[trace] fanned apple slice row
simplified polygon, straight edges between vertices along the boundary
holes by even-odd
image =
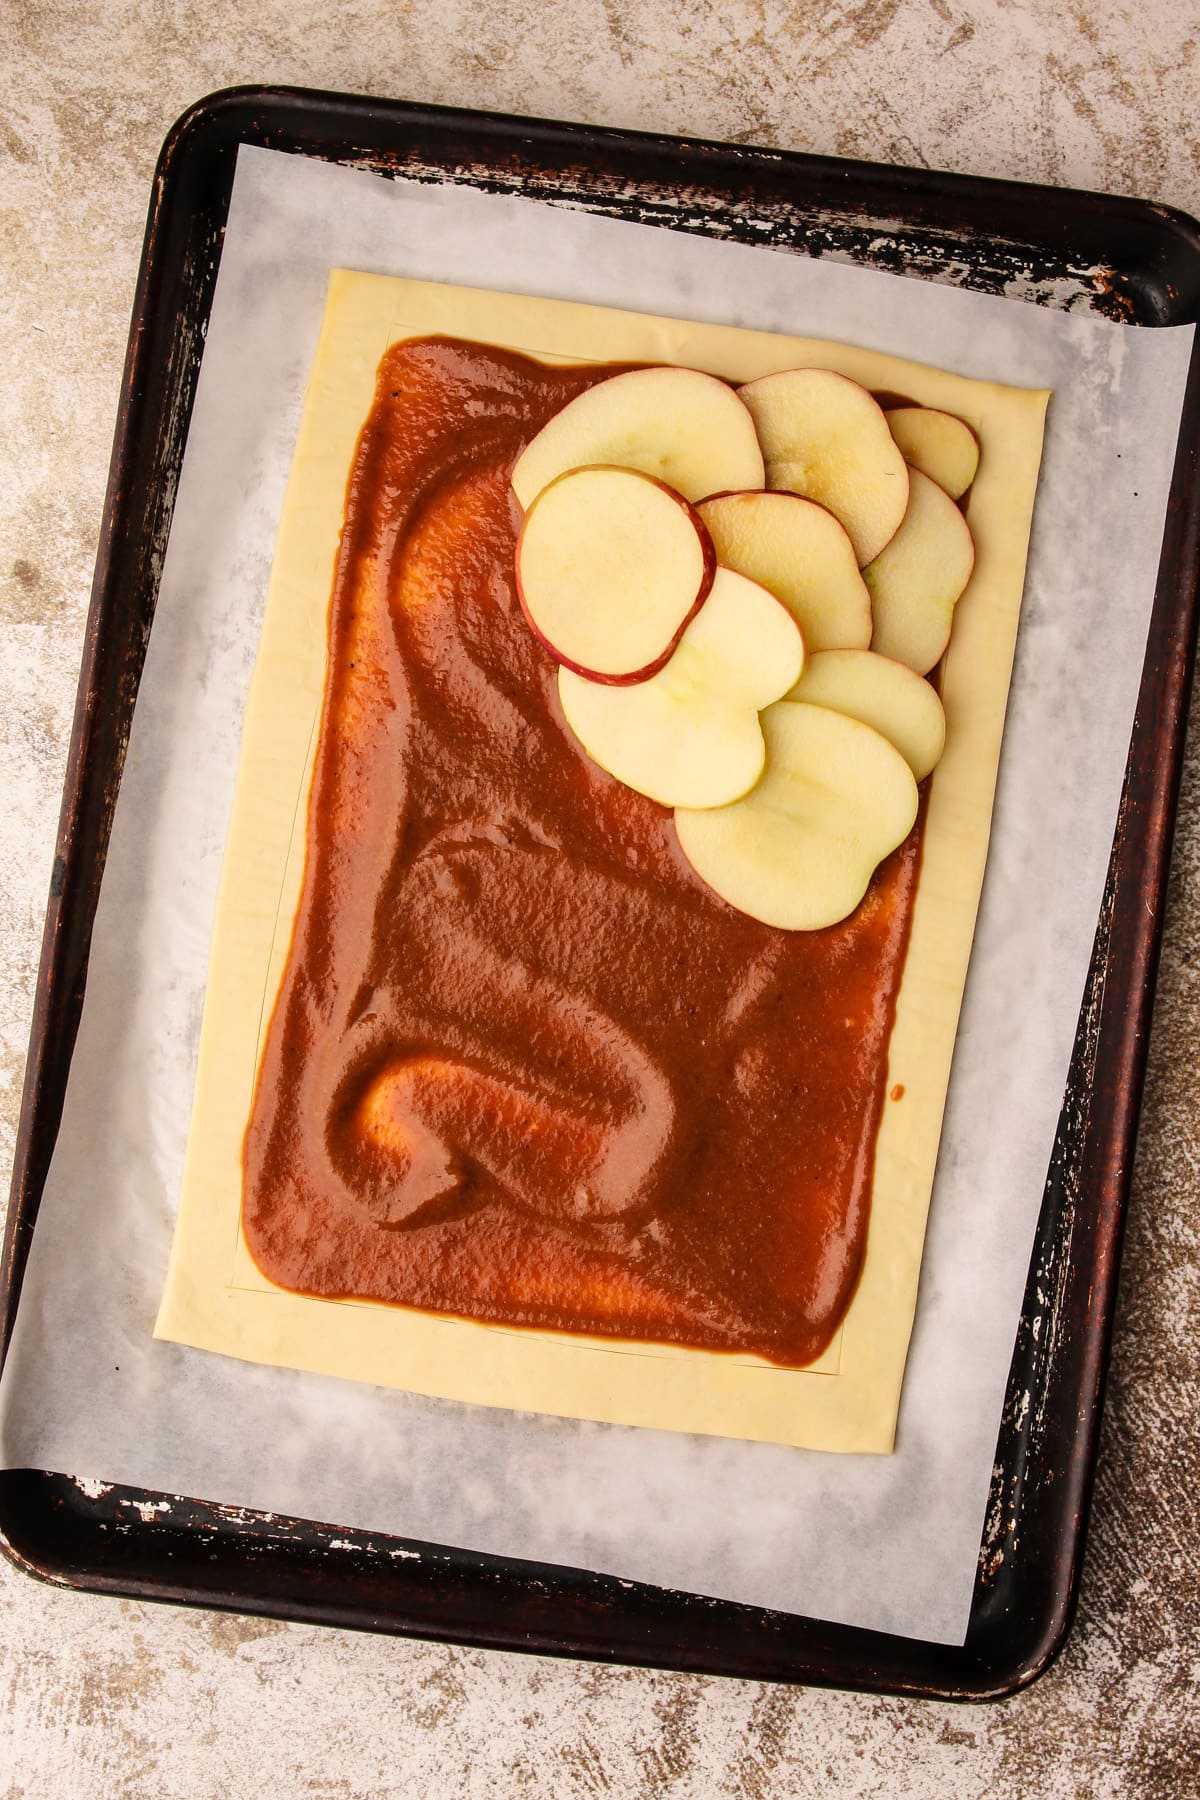
[[[632,468],[661,480],[693,502],[723,490],[762,487],[765,470],[753,420],[732,388],[716,377],[694,370],[666,366],[625,372],[584,391],[552,417],[519,457],[510,479],[518,500],[527,511],[539,493],[564,472],[586,466],[605,465]]]
[[[707,597],[715,571],[715,555],[707,531],[687,501],[659,481],[628,469],[584,468],[561,476],[540,494],[525,519],[515,550],[518,594],[533,631],[560,663],[597,682],[624,683],[645,680],[667,661],[687,623]]]
[[[939,696],[928,682],[906,665],[868,650],[833,650],[810,655],[798,682],[785,698],[827,708],[856,719],[880,733],[905,757],[917,783],[923,781],[940,760],[945,742],[945,715]]]
[[[712,538],[719,563],[762,584],[789,609],[802,630],[807,652],[837,648],[867,648],[872,632],[871,598],[860,573],[854,549],[845,530],[825,508],[792,494],[757,491],[724,495],[705,501],[697,509]]]
[[[731,805],[702,811],[677,808],[675,822],[682,851],[701,879],[732,907],[764,923],[785,930],[816,930],[838,923],[857,908],[879,863],[906,838],[916,818],[919,797],[912,773],[902,755],[873,729],[838,712],[784,699],[761,715],[768,760],[760,783]]]
[[[971,486],[977,472],[980,452],[977,437],[963,420],[937,409],[901,406],[885,414],[892,436],[908,464],[933,480],[953,499],[957,500]]]
[[[923,676],[939,661],[949,642],[955,607],[971,577],[975,556],[973,539],[963,514],[938,484],[915,469],[910,475],[910,499],[903,523],[882,554],[862,572],[871,595],[874,623],[871,650],[904,663]]]
[[[895,534],[905,513],[908,497],[908,467],[888,428],[886,416],[871,395],[856,382],[825,369],[794,369],[762,377],[738,390],[753,417],[766,463],[766,486],[792,492],[824,505],[844,526],[854,546],[860,567],[873,560]]]
[[[758,714],[792,687],[804,664],[804,646],[800,631],[788,610],[759,584],[719,567],[708,597],[664,667],[647,681],[622,687],[597,685],[564,668],[559,671],[559,695],[566,721],[590,758],[621,782],[665,806],[720,807],[746,793],[762,774],[766,752]]]

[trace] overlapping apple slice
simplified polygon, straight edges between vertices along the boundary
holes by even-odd
[[[631,686],[598,685],[563,667],[558,674],[559,695],[566,721],[590,757],[624,784],[665,806],[720,807],[748,792],[763,772],[766,751],[758,713],[788,691],[800,676],[805,656],[802,635],[788,610],[761,586],[730,570],[718,568],[711,590],[666,665],[653,677]]]
[[[788,607],[800,626],[808,653],[834,648],[865,648],[871,643],[872,619],[870,595],[860,574],[855,550],[846,531],[826,508],[791,493],[758,491],[721,495],[703,502],[697,509],[712,538],[719,563],[762,584]]]
[[[678,493],[650,476],[624,468],[588,467],[561,474],[537,496],[525,518],[516,548],[516,574],[519,598],[532,629],[560,663],[598,683],[642,682],[667,662],[686,625],[707,597],[717,565],[710,537],[695,511]]]
[[[908,464],[933,480],[953,499],[958,500],[974,482],[979,462],[979,442],[963,420],[937,409],[905,406],[892,409],[885,414],[889,429]]]
[[[906,665],[868,650],[833,650],[812,655],[806,663],[802,676],[785,698],[832,709],[856,719],[880,733],[905,757],[917,782],[923,781],[940,760],[945,742],[945,715],[940,699],[930,683]]]
[[[792,700],[781,700],[761,715],[768,758],[759,784],[731,805],[703,810],[677,808],[675,822],[681,849],[699,877],[730,905],[765,924],[786,930],[817,930],[844,920],[859,905],[877,865],[908,836],[917,815],[917,786],[905,757],[874,729],[842,713]]]
[[[755,423],[766,463],[766,485],[773,490],[786,490],[818,502],[834,514],[850,536],[860,567],[874,560],[898,530],[908,502],[908,468],[880,407],[864,388],[831,370],[793,369],[759,378],[738,390]]]
[[[874,621],[871,649],[903,663],[923,676],[939,661],[949,642],[955,606],[966,587],[974,566],[975,552],[972,536],[961,511],[938,484],[915,469],[910,472],[910,500],[902,524],[882,553],[862,571],[871,596]]]
[[[608,465],[635,469],[660,479],[691,502],[725,490],[762,487],[765,469],[753,419],[735,392],[724,381],[696,370],[662,366],[619,374],[584,391],[551,418],[518,458],[511,479],[517,499],[526,511],[549,484],[566,472],[586,466]]]

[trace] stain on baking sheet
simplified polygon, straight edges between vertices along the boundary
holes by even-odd
[[[985,236],[969,225],[952,231],[864,212],[856,219],[844,209],[793,206],[758,191],[749,180],[742,198],[696,187],[659,186],[640,177],[624,179],[592,168],[548,174],[537,164],[514,157],[508,171],[465,164],[455,170],[455,179],[486,192],[515,195],[569,208],[733,242],[749,243],[995,294],[1061,310],[1100,312],[1117,319],[1133,318],[1135,310],[1124,279],[1106,264],[1083,264],[1069,269],[1026,245]],[[402,153],[377,153],[352,165],[374,173],[444,186],[447,172]],[[738,145],[724,146],[725,159],[737,157]],[[764,154],[746,151],[757,169]]]

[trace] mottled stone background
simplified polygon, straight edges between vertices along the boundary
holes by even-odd
[[[170,122],[195,97],[234,82],[292,83],[684,133],[1138,194],[1200,213],[1200,14],[1179,0],[694,0],[207,0],[0,0],[0,1037],[0,1157],[7,1186],[45,895],[129,312],[154,157]],[[677,1796],[679,1800],[780,1796],[1183,1796],[1200,1792],[1200,1560],[1196,1552],[1200,1314],[1197,1297],[1200,759],[1195,734],[1185,782],[1095,1507],[1078,1623],[1060,1663],[1027,1694],[1001,1706],[956,1708],[485,1654],[55,1593],[0,1568],[0,1789],[4,1795],[92,1800],[208,1800],[214,1796]]]

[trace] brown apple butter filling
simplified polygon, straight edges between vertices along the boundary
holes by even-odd
[[[508,483],[515,457],[548,418],[612,367],[555,368],[477,344],[433,337],[396,346],[384,358],[350,478],[329,622],[329,666],[309,810],[305,879],[287,964],[268,1033],[245,1145],[244,1231],[254,1259],[271,1281],[306,1294],[370,1299],[497,1323],[752,1353],[801,1367],[826,1347],[852,1297],[862,1263],[890,1035],[919,868],[920,826],[882,867],[853,917],[821,933],[781,933],[734,911],[698,880],[678,850],[671,813],[612,780],[584,756],[561,719],[554,663],[526,624],[515,595],[512,557],[520,515]]]

